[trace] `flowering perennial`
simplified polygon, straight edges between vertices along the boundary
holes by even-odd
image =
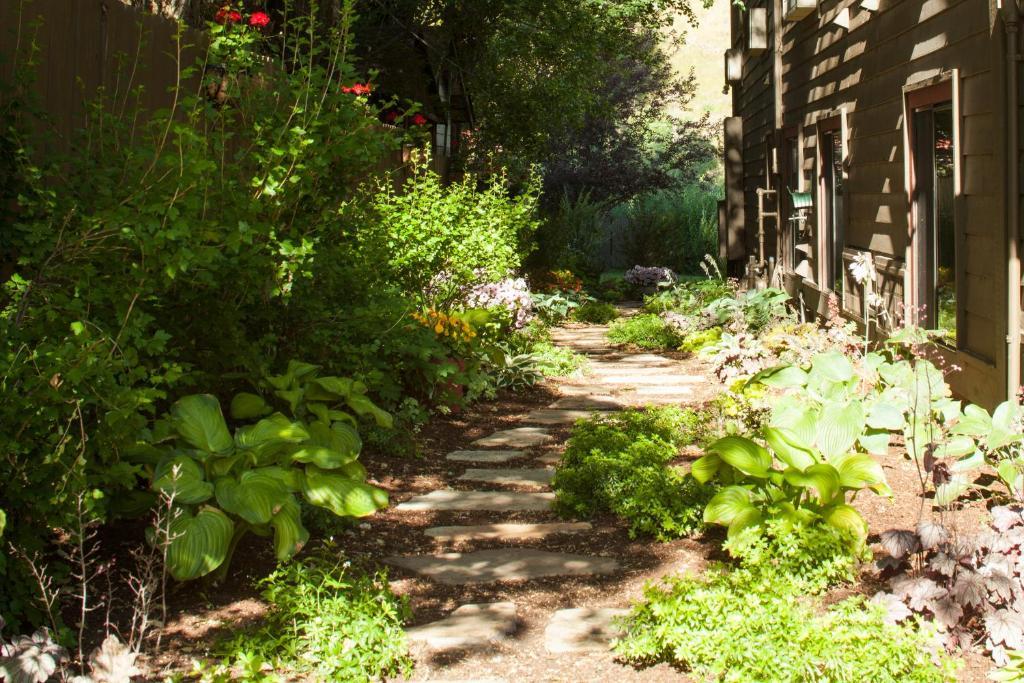
[[[478,335],[469,323],[456,316],[432,309],[428,309],[425,313],[413,313],[412,318],[422,325],[433,330],[437,335],[447,337],[455,341],[470,341]]]
[[[217,23],[222,24],[231,24],[241,22],[242,16],[239,11],[230,9],[230,7],[224,6],[217,11],[214,18]]]
[[[371,94],[372,90],[372,85],[368,83],[356,83],[350,86],[341,86],[341,92],[348,94],[353,94],[358,96]]]
[[[255,27],[259,27],[261,28],[269,25],[270,21],[269,15],[261,11],[257,11],[252,14],[249,19],[249,25]]]
[[[625,281],[631,285],[643,287],[650,287],[662,284],[670,284],[676,281],[676,275],[672,270],[666,267],[645,267],[637,265],[630,269],[625,275]]]
[[[507,278],[498,282],[476,285],[467,292],[464,301],[467,306],[477,308],[502,308],[508,311],[512,319],[512,325],[514,329],[522,329],[533,317],[532,307],[533,303],[529,288],[524,278]]]

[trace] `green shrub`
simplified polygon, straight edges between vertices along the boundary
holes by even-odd
[[[801,598],[799,589],[779,574],[770,580],[759,580],[744,571],[728,572],[712,569],[706,578],[676,578],[661,586],[647,586],[644,597],[625,621],[626,635],[615,644],[616,652],[627,661],[642,665],[666,661],[710,680],[746,683],[753,681],[808,683],[942,683],[955,681],[956,663],[936,649],[929,633],[917,624],[895,625],[886,623],[883,609],[868,605],[858,596],[821,610],[818,604]]]
[[[543,377],[565,377],[578,372],[586,366],[587,362],[585,357],[569,348],[557,346],[548,341],[539,341],[534,344],[531,351],[533,365]]]
[[[687,335],[680,344],[679,350],[694,353],[710,347],[714,345],[722,339],[722,327],[712,327],[712,328]]]
[[[670,464],[678,455],[678,447],[695,427],[696,413],[675,408],[652,408],[641,411],[627,411],[611,417],[596,417],[578,422],[569,441],[552,485],[557,495],[556,507],[565,515],[588,517],[603,512],[614,513],[630,523],[630,535],[645,534],[663,540],[689,535],[701,526],[701,508],[710,498],[712,491],[676,469]]]
[[[572,318],[577,321],[595,324],[606,324],[614,320],[619,317],[619,313],[616,307],[610,303],[604,302],[589,302],[576,309],[572,314]]]
[[[391,594],[385,573],[368,574],[350,563],[316,557],[283,566],[261,581],[262,597],[269,605],[269,611],[256,628],[238,633],[217,644],[215,652],[228,664],[249,663],[245,668],[259,670],[253,663],[267,663],[276,670],[324,681],[373,681],[411,673],[412,665],[402,624],[410,615],[407,599]]]
[[[613,322],[606,337],[614,344],[628,344],[644,349],[658,350],[675,348],[683,341],[672,327],[655,314],[639,314]]]
[[[836,584],[855,580],[859,560],[870,556],[869,550],[860,556],[851,549],[856,546],[855,539],[848,533],[830,526],[818,524],[792,524],[770,519],[761,529],[747,528],[727,541],[724,547],[731,556],[739,560],[741,567],[760,580],[767,582],[778,576],[785,576],[804,592],[819,593]]]

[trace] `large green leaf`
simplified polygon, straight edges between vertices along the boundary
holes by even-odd
[[[839,490],[840,482],[840,476],[836,468],[828,464],[815,464],[802,471],[795,468],[788,468],[784,473],[785,481],[793,486],[800,488],[813,488],[817,491],[822,505],[830,502]]]
[[[797,444],[796,439],[789,435],[786,430],[773,427],[763,429],[764,438],[776,456],[787,465],[801,471],[819,462],[811,450]]]
[[[170,412],[172,424],[179,435],[196,448],[215,454],[229,454],[233,448],[234,444],[221,410],[220,404],[214,396],[208,394],[184,396],[173,405]]]
[[[204,471],[190,456],[179,454],[161,461],[155,469],[152,486],[153,490],[172,497],[176,503],[191,505],[202,503],[207,500],[213,495],[214,489],[213,485],[205,480]]]
[[[281,467],[272,466],[260,468],[260,471],[267,476],[275,477],[289,492],[298,492],[302,490],[303,485],[304,473],[301,468],[293,467]]]
[[[237,515],[251,524],[256,525],[269,523],[274,516],[291,496],[287,488],[278,476],[263,469],[245,471],[237,480],[232,477],[224,477],[216,481],[216,491],[217,501],[223,510]]]
[[[169,529],[171,540],[167,553],[167,568],[172,577],[180,581],[191,580],[208,574],[221,565],[226,558],[234,530],[234,525],[229,517],[220,510],[213,507],[204,507],[194,516],[188,510],[182,510],[180,515],[171,524]]]
[[[990,450],[997,450],[1021,440],[1021,436],[1015,426],[1019,411],[1018,407],[1015,403],[1005,402],[997,406],[992,415],[992,428],[987,439],[987,445]]]
[[[992,431],[992,420],[987,411],[983,408],[974,404],[969,404],[964,408],[962,416],[950,430],[951,434],[960,434],[978,438],[986,436]]]
[[[760,383],[773,388],[793,388],[805,386],[807,379],[807,373],[799,367],[794,365],[781,365],[761,371],[749,379],[746,384],[751,385]]]
[[[835,383],[844,383],[850,381],[854,376],[854,367],[848,358],[843,354],[837,351],[829,351],[816,355],[812,360],[811,378],[816,380],[820,378]]]
[[[722,460],[746,475],[765,479],[772,464],[772,458],[768,451],[760,445],[749,439],[737,436],[727,436],[716,441],[708,447],[707,452],[718,454]]]
[[[867,537],[867,525],[860,513],[854,507],[844,504],[839,504],[822,510],[822,517],[828,525],[838,529],[848,531],[857,541],[858,545],[862,545]]]
[[[771,426],[785,431],[789,442],[807,449],[813,448],[817,432],[817,426],[819,410],[805,398],[793,394],[782,398],[775,404],[770,422]]]
[[[996,468],[998,475],[1003,482],[1013,494],[1019,496],[1024,489],[1024,468],[1019,461],[1011,459],[1007,459],[1000,462]]]
[[[230,413],[233,418],[237,420],[246,420],[253,419],[264,416],[272,412],[270,405],[259,395],[247,392],[241,392],[233,397],[230,407]]]
[[[703,518],[705,523],[729,526],[742,515],[749,514],[749,510],[757,509],[750,502],[750,493],[747,489],[737,486],[731,486],[721,489],[708,503],[705,509]]]
[[[235,441],[238,448],[253,452],[258,463],[267,464],[279,454],[283,453],[293,444],[300,443],[310,438],[310,432],[300,423],[294,422],[279,412],[251,425],[236,430]]]
[[[917,406],[919,411],[928,410],[933,402],[950,396],[951,391],[942,372],[931,361],[918,360],[914,366],[913,371],[912,384],[908,389],[912,406]]]
[[[387,494],[381,489],[349,478],[341,474],[324,471],[314,466],[308,466],[306,470],[303,488],[303,494],[310,503],[330,510],[339,516],[348,516],[361,517],[369,515],[387,506]]]
[[[345,456],[350,460],[358,456],[361,450],[362,443],[357,431],[347,423],[336,423],[330,426],[324,423],[317,422],[309,425],[309,440],[302,446],[317,446],[335,451]]]
[[[819,416],[816,442],[823,455],[829,459],[849,452],[858,438],[864,432],[865,425],[864,411],[859,401],[851,401],[846,403],[834,402],[825,403]]]
[[[866,487],[870,488],[880,495],[891,495],[882,466],[879,462],[869,455],[857,453],[841,455],[832,461],[839,474],[839,483],[844,489],[859,490]]]
[[[7,520],[5,511],[2,509],[0,509],[0,538],[2,538],[6,525]]]
[[[710,453],[695,461],[691,467],[691,474],[699,483],[704,484],[713,479],[720,469],[722,464],[722,459],[715,453]]]
[[[873,429],[877,429],[895,431],[902,430],[906,421],[903,410],[897,405],[888,402],[878,401],[871,408],[866,419],[866,424]]]
[[[874,455],[887,455],[891,439],[891,435],[888,430],[876,429],[868,429],[858,438],[858,442],[863,449]]]
[[[362,417],[368,415],[372,416],[378,426],[384,428],[389,429],[393,428],[393,418],[391,414],[375,405],[366,395],[352,394],[346,401],[347,405],[355,412]]]
[[[976,449],[976,444],[973,438],[965,435],[957,435],[949,438],[935,447],[934,454],[936,458],[958,458],[973,453]]]
[[[271,525],[274,530],[275,557],[281,562],[289,560],[303,548],[309,538],[309,533],[303,525],[301,518],[301,507],[294,497],[289,495],[284,504],[271,520]]]
[[[350,453],[345,453],[329,448],[318,446],[302,446],[291,454],[291,460],[295,462],[315,465],[320,468],[327,470],[337,469],[355,460],[358,455]]]
[[[762,520],[762,512],[755,507],[751,506],[739,512],[728,526],[727,538],[731,539],[744,530],[753,527],[758,526]]]
[[[327,376],[309,380],[305,387],[307,400],[337,402],[348,399],[353,393],[353,386],[357,383],[350,378]]]
[[[947,507],[969,491],[970,487],[970,483],[966,477],[961,474],[956,474],[951,477],[949,481],[936,487],[935,496],[935,504],[941,507]]]

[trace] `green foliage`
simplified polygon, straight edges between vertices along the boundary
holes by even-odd
[[[689,535],[699,528],[701,509],[710,496],[710,490],[673,467],[672,462],[678,455],[678,447],[697,426],[699,419],[696,413],[675,408],[649,408],[642,411],[628,411],[609,417],[597,416],[577,423],[556,472],[552,486],[558,496],[556,507],[566,515],[589,517],[602,512],[614,513],[630,523],[630,535],[645,534],[663,540]]]
[[[790,296],[784,291],[772,288],[767,288],[762,290],[750,290],[736,297],[723,297],[712,302],[708,307],[708,312],[722,325],[734,320],[743,325],[746,331],[757,334],[772,324],[789,316],[786,304]]]
[[[269,605],[269,611],[255,628],[238,633],[218,643],[214,651],[225,660],[222,671],[232,664],[248,672],[241,680],[264,681],[260,665],[265,663],[277,670],[318,680],[373,681],[411,673],[412,661],[408,654],[406,637],[402,625],[410,614],[407,599],[400,599],[391,593],[384,573],[369,574],[351,564],[321,557],[313,557],[280,568],[260,582],[263,598]],[[233,676],[223,680],[240,680]]]
[[[587,363],[585,356],[565,347],[560,347],[546,341],[540,341],[533,345],[531,353],[532,363],[543,377],[564,377],[572,375],[583,369]]]
[[[710,680],[735,682],[764,681],[803,683],[941,683],[954,681],[957,665],[942,652],[934,652],[928,631],[916,624],[896,625],[887,624],[882,609],[864,604],[863,598],[851,598],[824,609],[800,597],[799,589],[779,574],[771,580],[759,580],[744,571],[726,572],[712,570],[705,579],[675,578],[661,586],[647,586],[643,602],[636,605],[626,621],[626,635],[615,646],[617,653],[631,663],[644,664],[666,661]]]
[[[679,350],[694,353],[704,350],[713,346],[722,339],[722,329],[719,327],[713,327],[708,329],[690,334],[685,337],[679,346]]]
[[[366,516],[387,505],[387,493],[365,483],[366,470],[357,460],[362,445],[352,413],[374,417],[379,426],[391,426],[391,417],[365,397],[365,387],[347,378],[317,376],[315,366],[292,361],[284,375],[267,378],[277,398],[286,404],[293,418],[277,412],[230,432],[215,396],[189,395],[175,402],[165,423],[158,424],[153,437],[162,447],[137,449],[140,462],[154,462],[150,488],[174,500],[177,517],[171,523],[167,570],[177,580],[195,579],[219,569],[224,576],[238,540],[250,531],[264,537],[272,534],[277,560],[289,560],[309,541],[296,493],[307,501],[345,518]],[[255,394],[239,394],[231,403],[235,419],[254,419],[271,412],[271,407]]]
[[[609,341],[616,344],[628,344],[643,349],[660,350],[676,348],[682,341],[677,332],[660,317],[652,314],[640,314],[621,319],[613,322],[607,334]]]
[[[710,190],[700,184],[691,184],[681,188],[673,188],[642,195],[613,209],[611,215],[625,222],[624,241],[624,253],[628,263],[656,263],[665,265],[679,273],[696,275],[700,273],[700,263],[705,254],[718,252],[718,189]]]
[[[606,324],[618,318],[619,313],[616,307],[610,303],[593,301],[595,302],[587,302],[572,312],[572,318],[577,321],[595,324]]]
[[[576,292],[555,290],[548,292],[532,294],[534,312],[541,321],[548,325],[555,325],[565,320],[577,309],[590,298],[585,295]]]
[[[722,299],[732,298],[736,295],[735,285],[730,281],[713,277],[682,281],[670,288],[644,298],[644,310],[651,313],[670,311],[690,316],[700,316],[709,305]]]
[[[849,533],[831,526],[818,524],[790,524],[783,520],[773,519],[764,523],[761,528],[746,528],[725,543],[725,548],[731,556],[739,560],[742,569],[766,584],[776,577],[785,576],[802,592],[819,593],[838,583],[854,581],[858,560],[871,557],[869,551],[858,554],[852,550],[857,542]]]

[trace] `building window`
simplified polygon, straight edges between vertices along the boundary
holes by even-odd
[[[837,122],[832,127],[819,133],[820,173],[820,215],[823,244],[823,288],[828,287],[842,296],[844,279],[843,262],[843,249],[845,245],[846,220],[845,215],[843,166],[843,150],[842,129]]]
[[[946,330],[944,341],[955,348],[958,341],[957,236],[954,212],[955,188],[954,182],[957,151],[954,133],[954,115],[949,85],[944,88],[932,88],[918,98],[911,94],[911,197],[913,229],[913,251],[918,322],[928,327]]]
[[[798,261],[796,247],[800,223],[792,194],[801,192],[800,181],[800,161],[799,138],[798,134],[784,138],[784,183],[783,196],[781,205],[786,207],[786,212],[782,219],[786,229],[782,232],[785,236],[785,248],[786,268],[791,271],[795,271]]]

